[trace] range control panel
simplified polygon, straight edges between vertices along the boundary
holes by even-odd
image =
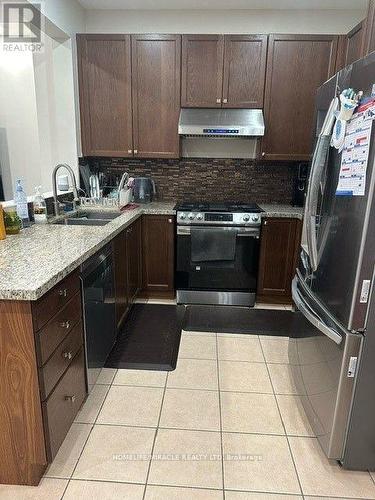
[[[261,222],[261,215],[258,213],[245,213],[205,212],[197,212],[177,211],[177,224],[182,225],[217,225],[240,226],[260,226]]]

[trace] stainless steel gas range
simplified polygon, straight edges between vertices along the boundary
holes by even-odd
[[[259,252],[259,241],[262,211],[257,204],[217,203],[182,203],[176,205],[177,215],[177,242],[176,275],[177,303],[186,304],[211,304],[253,306],[255,302],[258,270]]]

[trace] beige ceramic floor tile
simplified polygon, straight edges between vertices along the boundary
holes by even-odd
[[[153,486],[149,485],[146,490],[145,500],[194,500],[223,500],[223,495],[222,491],[217,490],[199,489],[171,487]]]
[[[206,391],[182,389],[167,389],[165,393],[162,410],[160,423],[160,427],[188,429],[213,430],[220,431],[219,393],[216,391]]]
[[[163,393],[164,389],[160,388],[122,386],[121,386],[111,386],[104,404],[98,416],[97,423],[104,424],[144,426],[147,427],[157,427],[160,412]]]
[[[54,460],[47,470],[44,476],[64,478],[70,478],[75,466],[84,447],[86,441],[92,428],[92,424],[77,424],[73,423],[71,427]]]
[[[149,456],[151,452],[155,433],[155,429],[149,429],[119,426],[114,426],[96,425],[93,430],[80,458],[72,478],[79,479],[86,479],[122,482],[128,482],[145,483],[149,464]]]
[[[218,390],[217,364],[216,360],[179,359],[178,360],[176,370],[169,372],[167,384],[167,387],[197,389]]]
[[[174,299],[148,299],[148,300],[147,304],[152,305],[152,304],[161,305],[176,305],[176,300]]]
[[[289,439],[293,455],[304,495],[336,496],[340,498],[346,497],[365,498],[375,498],[375,486],[370,476],[367,472],[357,472],[344,470],[335,462],[328,461],[321,448],[317,439],[313,438],[305,438],[291,437]]]
[[[181,339],[178,356],[180,358],[212,359],[215,360],[217,359],[216,346],[216,336],[192,335],[183,335]]]
[[[157,435],[154,450],[154,455],[164,457],[164,459],[152,460],[148,482],[148,484],[162,485],[199,487],[214,488],[222,488],[222,475],[221,444],[220,433],[212,432],[172,430],[159,429]],[[165,459],[168,457],[173,457],[173,459]]]
[[[94,423],[108,391],[110,387],[107,385],[94,385],[87,399],[81,408],[74,422],[83,423]]]
[[[225,500],[302,500],[302,496],[298,495],[289,495],[269,493],[240,492],[230,491],[225,490]]]
[[[272,304],[260,303],[256,303],[254,307],[256,309],[260,309],[279,310],[285,310],[285,306],[281,304]]]
[[[117,373],[113,381],[113,385],[145,386],[156,387],[164,387],[166,382],[167,374],[168,372],[164,371],[142,370],[118,369]]]
[[[96,481],[72,480],[69,485],[62,500],[118,500],[142,500],[145,487],[142,485],[119,483],[112,482]]]
[[[60,500],[68,482],[68,480],[47,478],[43,478],[37,487],[33,486],[4,485],[0,484],[0,496],[1,500]]]
[[[211,336],[216,337],[216,332],[200,331],[196,331],[182,330],[182,335],[196,335]]]
[[[315,437],[314,433],[309,423],[299,396],[291,395],[276,395],[280,411],[287,435],[294,436],[306,436]]]
[[[278,394],[298,394],[298,390],[293,380],[292,375],[292,370],[289,365],[281,364],[268,364],[268,367],[275,393]]]
[[[269,363],[279,363],[288,364],[289,362],[288,350],[289,344],[289,339],[286,337],[262,336],[262,334],[259,338],[261,343],[266,362]]]
[[[103,368],[100,373],[98,378],[96,382],[96,384],[101,384],[110,385],[112,382],[116,374],[117,370],[118,369],[108,368]]]
[[[264,362],[264,358],[259,340],[257,336],[248,335],[247,338],[242,337],[238,337],[218,336],[218,359],[221,360],[237,361]]]
[[[286,437],[249,434],[233,434],[223,433],[224,467],[224,479],[226,488],[232,490],[245,490],[261,492],[269,492],[295,494],[301,494],[292,459]]]
[[[304,499],[307,500],[354,500],[347,497],[331,497],[323,496],[325,497],[317,496],[304,496]]]
[[[266,393],[273,393],[272,388],[266,365],[265,363],[236,362],[226,361],[220,361],[219,364],[220,389],[224,391],[232,391]]]
[[[280,417],[274,395],[262,394],[239,393],[221,392],[221,410],[223,431],[232,432],[245,432],[265,434],[284,434],[284,429]]]

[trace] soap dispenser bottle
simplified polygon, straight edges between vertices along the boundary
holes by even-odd
[[[23,228],[30,226],[30,221],[28,213],[28,203],[26,194],[23,189],[21,182],[21,178],[17,180],[16,188],[15,199],[17,215],[21,219]]]
[[[43,224],[47,223],[47,216],[46,203],[44,198],[41,192],[41,186],[36,186],[35,189],[36,193],[34,197],[33,207],[35,223],[38,224]]]

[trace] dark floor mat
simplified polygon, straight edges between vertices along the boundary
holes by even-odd
[[[175,370],[181,334],[182,323],[185,311],[185,306],[134,304],[108,358],[105,366],[111,368],[118,368],[160,370]]]
[[[311,333],[313,327],[309,323],[302,314],[284,310],[257,309],[241,307],[223,306],[197,306],[193,305],[187,307],[183,325],[183,330],[194,331],[205,331],[214,332],[267,335],[278,336],[294,336],[302,332]]]

